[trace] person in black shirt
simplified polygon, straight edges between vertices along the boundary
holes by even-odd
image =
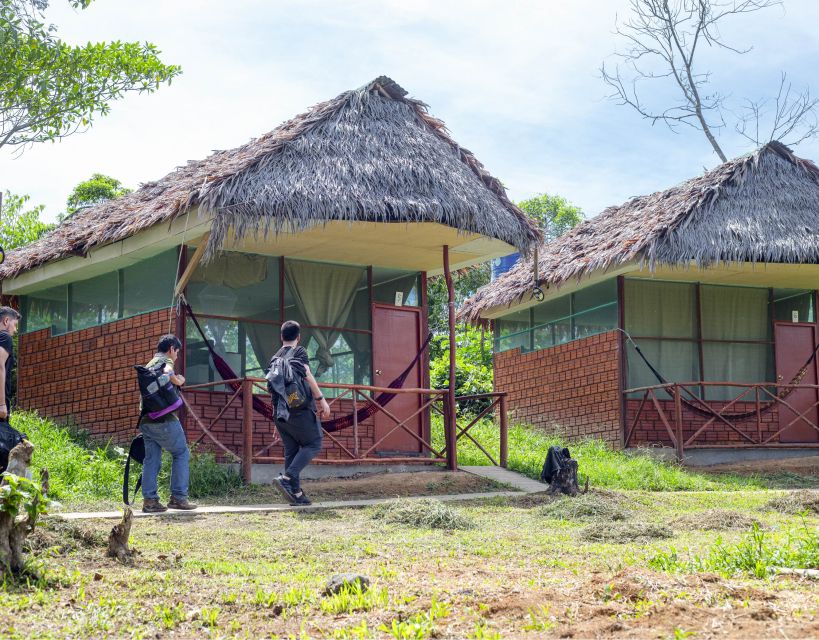
[[[16,310],[6,306],[0,306],[0,421],[8,422],[11,412],[11,398],[13,394],[12,379],[12,372],[15,365],[14,349],[12,340],[18,329],[18,323],[21,316]]]
[[[322,437],[321,424],[316,411],[316,401],[320,402],[320,416],[325,419],[330,418],[330,408],[310,370],[307,351],[299,345],[300,339],[300,325],[294,321],[286,321],[281,328],[282,347],[273,357],[282,357],[291,350],[295,350],[291,357],[292,366],[299,374],[304,375],[312,395],[307,407],[303,409],[291,409],[289,418],[285,421],[277,418],[276,425],[284,445],[285,463],[284,471],[276,480],[276,484],[291,504],[306,505],[312,504],[300,487],[300,473],[320,451],[322,446]]]

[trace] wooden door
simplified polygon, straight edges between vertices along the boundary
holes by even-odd
[[[810,356],[816,344],[815,326],[810,324],[775,323],[776,372],[782,384],[786,384],[792,380]],[[795,412],[781,403],[778,407],[780,428],[784,428],[805,410],[804,418],[797,420],[780,434],[780,441],[791,443],[812,443],[819,442],[819,432],[811,426],[808,421],[819,426],[819,409],[814,405],[817,401],[817,389],[796,389],[785,398],[786,402],[798,411]],[[810,365],[806,374],[799,384],[817,385],[817,369],[815,359]]]
[[[386,387],[405,370],[420,348],[422,320],[421,309],[412,307],[401,307],[373,304],[373,386]],[[420,442],[402,428],[394,430],[397,424],[380,410],[374,417],[376,442],[392,431],[388,437],[377,446],[376,453],[380,455],[414,456],[422,452]],[[416,394],[398,394],[386,406],[389,412],[401,422],[421,407],[421,399]],[[403,385],[406,388],[420,388],[422,384],[421,363],[416,363]],[[421,438],[423,421],[420,413],[403,425]]]

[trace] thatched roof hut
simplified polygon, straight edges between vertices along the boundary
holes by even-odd
[[[79,212],[37,242],[9,253],[0,270],[0,279],[8,279],[39,266],[71,256],[85,256],[95,248],[121,241],[149,228],[197,210],[200,218],[211,220],[206,257],[224,247],[229,235],[232,242],[248,236],[297,232],[331,222],[431,222],[502,241],[526,253],[540,237],[537,227],[509,200],[501,183],[487,172],[474,155],[450,138],[442,122],[430,116],[424,103],[407,97],[407,92],[390,79],[382,76],[362,87],[319,104],[263,136],[235,149],[216,152],[203,160],[191,162],[121,198]]]
[[[632,264],[636,268],[654,271],[659,265],[707,267],[722,263],[760,263],[819,264],[819,169],[813,162],[799,158],[780,142],[771,142],[752,153],[729,161],[697,177],[664,191],[632,199],[619,206],[611,207],[540,249],[538,271],[540,287],[558,287],[571,279]],[[533,288],[533,266],[531,260],[523,260],[516,267],[480,290],[462,306],[460,318],[477,323],[487,311],[512,306],[528,298]]]

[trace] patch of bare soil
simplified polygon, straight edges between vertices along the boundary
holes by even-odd
[[[759,520],[738,511],[717,508],[694,513],[686,514],[677,518],[670,523],[674,527],[692,530],[750,530],[755,524],[760,525]]]
[[[506,490],[506,487],[490,480],[466,472],[428,471],[416,472],[363,474],[345,478],[329,478],[303,481],[302,486],[312,501],[325,501],[430,496],[464,493],[480,493]],[[231,500],[233,504],[277,502],[282,502],[281,494],[271,486],[256,485],[251,495],[243,495]]]
[[[693,469],[708,472],[720,472],[744,474],[766,474],[789,473],[807,476],[819,476],[819,456],[807,456],[803,457],[785,458],[767,460],[759,460],[713,465],[705,467],[694,467]]]

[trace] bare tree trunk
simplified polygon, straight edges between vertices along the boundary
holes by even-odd
[[[128,545],[133,516],[132,508],[125,506],[122,521],[113,527],[109,535],[108,542],[108,548],[106,554],[109,557],[115,558],[124,563],[130,561],[132,553]]]
[[[36,494],[34,501],[33,509],[20,509],[20,514],[14,514],[5,508],[5,498],[0,498],[0,578],[7,573],[16,574],[23,570],[25,560],[23,551],[25,539],[34,531],[38,517],[38,504],[43,498]],[[29,477],[30,473],[29,468],[34,447],[29,441],[25,440],[14,448],[9,455],[8,472],[20,477]],[[47,491],[48,476],[47,471],[43,475]],[[4,478],[0,486],[9,484],[8,478]]]

